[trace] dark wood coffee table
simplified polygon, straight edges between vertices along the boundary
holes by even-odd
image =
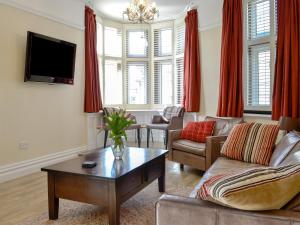
[[[120,205],[148,185],[157,178],[158,180],[158,188],[160,192],[165,192],[165,156],[168,151],[162,150],[138,148],[129,148],[125,151],[124,156],[122,161],[116,161],[110,148],[106,148],[87,155],[80,156],[76,158],[40,169],[48,173],[48,197],[49,219],[54,220],[58,218],[59,198],[67,199],[82,202],[108,207],[109,221],[109,225],[116,225],[120,224]],[[91,169],[82,168],[82,163],[88,160],[97,162],[97,166]]]

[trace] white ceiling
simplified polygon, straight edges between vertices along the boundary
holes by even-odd
[[[199,22],[199,26],[201,29],[205,29],[221,24],[222,6],[224,0],[195,0],[191,2],[198,7]],[[123,21],[122,13],[131,1],[132,0],[94,0],[94,6],[97,11],[103,16],[114,20]],[[189,0],[151,0],[155,2],[159,10],[159,20],[164,20],[173,19],[183,14],[187,6],[191,1]]]

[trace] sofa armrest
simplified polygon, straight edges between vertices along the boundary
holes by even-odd
[[[206,138],[206,170],[215,162],[220,155],[220,153],[222,146],[226,140],[227,138],[227,136],[211,136]]]
[[[156,204],[156,225],[206,225],[256,225],[292,225],[299,225],[300,219],[299,213],[285,210],[278,210],[257,212],[243,211],[220,206],[209,202],[196,199],[167,195],[163,195]]]
[[[169,130],[168,137],[168,147],[167,145],[169,152],[168,156],[169,160],[172,160],[172,146],[173,142],[179,139],[180,139],[180,135],[182,130]]]

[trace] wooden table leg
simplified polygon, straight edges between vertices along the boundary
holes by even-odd
[[[48,205],[49,215],[49,219],[52,220],[58,219],[59,203],[59,198],[56,198],[55,195],[55,176],[52,174],[48,172]]]
[[[162,175],[162,176],[158,178],[158,184],[159,192],[165,192],[165,175]]]
[[[163,164],[162,168],[163,168],[162,174],[158,179],[158,184],[159,192],[165,192],[165,158],[163,158],[163,163],[161,164]]]
[[[119,225],[120,223],[120,203],[118,199],[118,195],[115,182],[110,182],[109,187],[109,197],[108,195],[109,201],[108,207],[109,221],[109,225]]]

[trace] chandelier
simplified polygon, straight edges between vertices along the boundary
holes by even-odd
[[[149,23],[153,21],[158,15],[159,12],[156,6],[155,2],[154,2],[151,4],[148,3],[148,0],[132,0],[131,4],[129,5],[123,13],[123,19],[125,14],[126,15],[127,15],[129,21],[136,23]]]

